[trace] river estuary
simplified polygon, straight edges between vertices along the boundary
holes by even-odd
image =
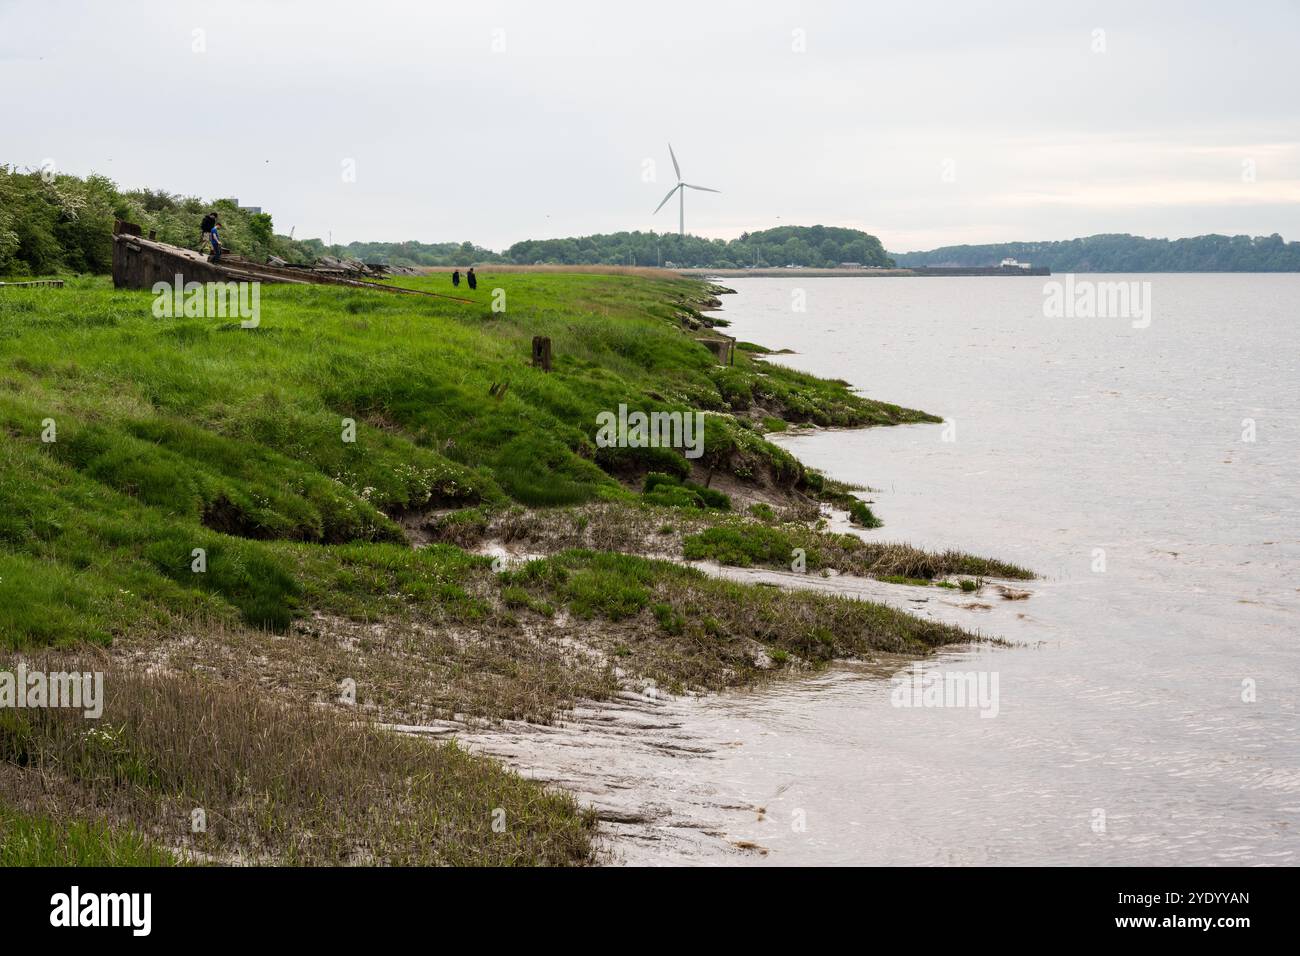
[[[926,661],[925,673],[981,676],[996,693],[996,707],[902,706],[892,678],[907,664],[849,665],[753,691],[684,699],[633,697],[544,734],[487,734],[470,742],[535,775],[571,787],[603,811],[613,859],[631,863],[879,864],[1295,864],[1300,862],[1300,481],[1300,352],[1295,343],[1300,277],[1284,275],[1156,275],[1076,279],[1148,282],[1145,318],[1048,318],[1044,278],[808,278],[730,279],[723,314],[738,338],[795,352],[770,359],[852,383],[866,395],[941,414],[946,424],[805,433],[777,439],[800,459],[836,478],[861,484],[886,526],[863,535],[1001,557],[1039,572],[1025,600],[1006,600],[992,584],[977,594],[876,584],[867,596],[1008,639],[1014,646],[961,649]]]

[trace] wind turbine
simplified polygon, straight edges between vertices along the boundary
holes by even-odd
[[[678,182],[664,198],[653,213],[657,213],[669,200],[675,191],[679,194],[679,236],[684,236],[684,193],[686,188],[719,193],[720,190],[689,184],[681,180],[680,168],[669,142],[669,149]]]

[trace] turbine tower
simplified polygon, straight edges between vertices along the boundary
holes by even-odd
[[[686,188],[717,193],[721,190],[689,184],[682,181],[679,165],[669,142],[669,150],[677,179],[677,183],[664,198],[653,213],[657,213],[671,198],[674,192],[678,193],[679,203],[679,236],[684,236],[684,193]]]

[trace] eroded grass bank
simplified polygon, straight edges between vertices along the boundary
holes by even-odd
[[[462,595],[455,606],[402,600],[397,575],[385,582],[394,592],[389,612],[365,619],[341,611],[319,612],[282,633],[205,621],[167,638],[125,638],[115,646],[115,656],[133,659],[141,669],[202,673],[288,700],[335,705],[344,682],[354,682],[358,709],[387,722],[408,724],[457,719],[555,721],[580,700],[605,700],[627,686],[653,682],[674,692],[714,690],[750,684],[788,671],[815,668],[833,659],[889,654],[924,654],[938,647],[972,640],[972,634],[876,604],[727,582],[686,567],[615,552],[572,549],[497,573],[483,557],[461,577]],[[449,547],[437,546],[405,556],[412,566]]]
[[[457,610],[412,608],[371,623],[322,614],[282,634],[244,626],[200,625],[167,640],[123,638],[111,654],[86,663],[35,658],[28,667],[104,671],[108,700],[102,718],[90,723],[75,711],[6,711],[0,719],[0,803],[57,823],[60,847],[74,846],[74,834],[95,833],[107,858],[72,854],[72,861],[149,862],[158,852],[195,862],[310,864],[568,864],[596,862],[595,820],[571,800],[448,744],[395,734],[375,724],[507,719],[550,723],[579,701],[608,699],[627,687],[681,691],[743,685],[844,657],[867,657],[879,652],[914,654],[972,639],[970,633],[875,604],[729,583],[675,565],[616,553],[572,550],[496,574],[484,559],[468,578]],[[201,834],[189,830],[194,809],[204,810],[208,827]],[[47,841],[33,861],[58,853]]]
[[[899,542],[872,540],[830,530],[815,502],[795,501],[781,506],[754,505],[744,515],[705,508],[667,508],[644,502],[634,505],[602,503],[541,511],[516,506],[503,509],[473,509],[437,514],[412,524],[414,532],[423,540],[451,543],[470,549],[489,541],[515,545],[531,553],[550,553],[574,547],[694,560],[708,559],[732,566],[789,569],[796,556],[802,556],[803,569],[811,573],[828,571],[884,579],[900,577],[929,582],[957,576],[1032,579],[1033,572],[1008,562],[957,551],[931,552]]]
[[[875,652],[922,654],[973,635],[870,603],[728,583],[649,557],[659,552],[779,566],[798,547],[816,569],[929,578],[957,574],[1022,575],[990,559],[858,542],[817,527],[816,501],[844,494],[762,436],[787,422],[847,426],[935,420],[927,414],[860,397],[845,385],[755,361],[749,348],[723,368],[699,342],[714,295],[696,281],[624,275],[482,274],[474,304],[317,287],[266,287],[258,329],[211,317],[155,319],[149,293],[112,291],[105,280],[73,280],[65,290],[5,290],[0,314],[0,646],[30,659],[44,648],[97,649],[111,697],[103,719],[92,724],[62,712],[0,711],[0,821],[4,851],[23,861],[150,862],[158,858],[295,863],[580,863],[594,860],[593,821],[570,800],[444,743],[402,738],[373,725],[453,719],[554,721],[576,703],[649,682],[673,691],[718,689]],[[595,417],[622,404],[647,411],[705,412],[705,456],[691,464],[669,448],[598,448]],[[492,534],[534,537],[547,557],[502,573],[464,548]],[[532,335],[551,336],[556,370],[547,375],[527,362]],[[188,830],[194,808],[207,810],[207,832]]]

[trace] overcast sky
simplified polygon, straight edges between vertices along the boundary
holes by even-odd
[[[1300,236],[1300,3],[1295,1],[1082,3],[654,2],[429,2],[297,0],[0,0],[0,163],[106,174],[124,187],[147,186],[266,207],[280,231],[335,240],[466,240],[499,249],[521,239],[634,229],[676,230],[676,201],[651,214],[674,180],[666,143],[671,140],[686,180],[723,191],[687,194],[687,231],[722,238],[773,225],[820,223],[865,228],[896,252],[964,242],[1067,238],[1107,231],[1174,237],[1214,232]]]

